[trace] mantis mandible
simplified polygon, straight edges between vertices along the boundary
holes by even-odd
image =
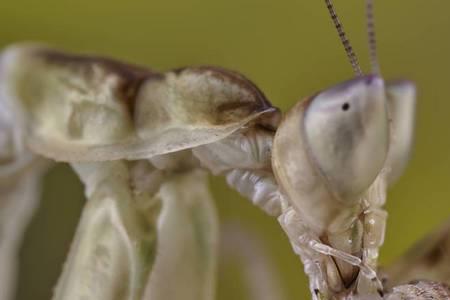
[[[378,273],[378,253],[383,242],[387,214],[383,209],[387,187],[398,179],[405,167],[412,147],[415,103],[415,86],[409,81],[383,82],[377,62],[371,0],[367,1],[372,74],[363,74],[330,0],[325,0],[356,74],[355,78],[320,92],[298,103],[283,116],[250,80],[236,72],[210,66],[190,67],[161,73],[105,58],[70,54],[41,45],[29,44],[13,45],[2,52],[0,59],[0,120],[2,213],[4,203],[18,213],[2,216],[1,230],[9,234],[1,236],[1,260],[12,264],[2,269],[1,278],[12,279],[16,249],[36,197],[39,179],[44,169],[59,161],[69,162],[84,184],[87,202],[66,264],[55,290],[54,299],[103,299],[201,300],[213,299],[217,248],[217,221],[206,181],[207,173],[225,176],[229,185],[270,215],[276,217],[304,265],[313,299],[396,299],[402,295],[413,296],[418,291],[432,295],[449,293],[445,285],[426,281],[386,288]],[[0,284],[5,300],[10,295],[13,284],[5,280]],[[445,281],[444,277],[436,276],[434,281]]]

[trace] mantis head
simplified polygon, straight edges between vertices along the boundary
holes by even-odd
[[[414,131],[415,89],[413,84],[406,81],[385,83],[380,74],[376,57],[372,10],[372,1],[368,1],[368,21],[370,53],[373,74],[363,75],[355,55],[339,21],[330,0],[325,0],[350,62],[356,74],[355,78],[325,90],[296,104],[284,117],[279,126],[273,141],[272,164],[274,173],[281,191],[285,212],[279,220],[287,230],[294,248],[298,250],[306,266],[319,265],[316,271],[313,266],[309,273],[312,284],[311,291],[317,295],[340,293],[346,290],[350,294],[357,291],[364,295],[382,291],[382,285],[376,274],[378,250],[383,243],[386,219],[386,212],[381,208],[385,201],[386,186],[396,180],[403,172],[410,155]],[[289,219],[292,210],[297,215],[297,219]],[[321,286],[321,282],[327,282],[327,287]]]
[[[312,223],[323,229],[338,211],[340,207],[350,207],[356,204],[362,195],[374,181],[383,167],[388,153],[390,136],[389,131],[389,122],[385,89],[383,79],[374,75],[368,75],[345,82],[323,91],[305,101],[299,103],[288,112],[278,128],[274,141],[272,160],[275,174],[282,189],[287,195],[293,205],[301,211],[311,206],[312,210],[308,210],[310,217],[306,216]]]
[[[371,2],[369,0],[368,13],[369,47],[373,74],[363,75],[356,57],[330,1],[326,1],[329,10],[350,62],[356,74],[355,78],[325,90],[296,105],[286,114],[277,131],[274,141],[272,160],[275,174],[282,189],[293,206],[300,210],[308,211],[308,216],[304,216],[309,222],[323,229],[339,214],[347,209],[351,215],[351,208],[361,203],[361,199],[383,169],[387,183],[392,183],[401,175],[409,158],[413,139],[415,104],[415,85],[408,81],[385,82],[380,75],[376,54]]]

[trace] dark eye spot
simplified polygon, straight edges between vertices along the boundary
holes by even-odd
[[[344,103],[342,106],[342,110],[345,111],[346,111],[350,108],[350,104],[348,103]]]

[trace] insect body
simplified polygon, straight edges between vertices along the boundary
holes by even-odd
[[[141,299],[145,295],[153,299],[212,299],[213,295],[216,248],[216,221],[209,194],[205,192],[205,174],[198,174],[201,145],[217,142],[230,143],[229,157],[221,156],[224,165],[231,161],[233,166],[260,169],[270,175],[270,156],[266,146],[261,154],[238,156],[250,150],[233,146],[236,141],[243,140],[246,146],[252,146],[251,136],[267,145],[269,134],[276,125],[278,112],[249,80],[234,72],[208,67],[189,68],[160,74],[108,60],[67,54],[41,46],[22,45],[6,49],[1,56],[1,93],[2,113],[9,116],[1,130],[11,154],[1,167],[16,170],[31,168],[37,157],[70,162],[86,187],[86,195],[89,200],[84,210],[77,233],[62,276],[55,290],[54,299],[113,299]],[[187,284],[174,289],[157,283],[176,279]],[[269,210],[277,210],[277,203],[263,204]],[[4,198],[13,205],[19,203],[14,199]],[[239,132],[248,124],[253,128]],[[4,252],[6,260],[13,254]],[[11,176],[5,172],[5,180]],[[203,160],[207,164],[206,153]]]
[[[38,45],[17,45],[4,50],[0,60],[0,104],[2,116],[1,136],[3,145],[1,169],[32,170],[34,161],[41,159],[69,162],[82,180],[88,200],[63,273],[55,290],[54,299],[184,299],[212,299],[217,245],[216,217],[206,187],[204,170],[225,177],[230,185],[270,215],[277,217],[295,251],[303,261],[314,299],[348,299],[360,297],[382,297],[385,291],[377,273],[378,252],[384,238],[386,213],[383,209],[387,187],[401,175],[409,156],[413,135],[415,96],[415,86],[408,82],[386,82],[378,75],[364,75],[321,92],[297,104],[280,119],[280,113],[253,83],[238,73],[214,67],[192,67],[160,73],[102,58],[69,54]],[[7,180],[11,175],[2,173],[1,180]],[[163,283],[176,282],[173,287]]]
[[[383,244],[387,213],[382,208],[385,202],[387,188],[402,172],[408,159],[412,141],[414,122],[415,92],[414,85],[408,82],[394,82],[385,84],[382,78],[376,75],[366,75],[324,91],[296,105],[285,117],[275,134],[272,160],[275,174],[279,183],[282,196],[288,208],[278,219],[289,235],[295,251],[300,255],[305,265],[305,272],[310,275],[311,290],[319,298],[346,298],[356,294],[367,295],[384,294],[376,274],[379,247]],[[356,59],[331,4],[326,1],[357,75],[360,71]]]
[[[368,293],[379,284],[373,272],[377,265],[378,249],[383,244],[386,217],[386,213],[382,210],[389,181],[399,174],[404,166],[405,153],[409,152],[410,140],[394,143],[392,137],[388,120],[389,108],[399,99],[387,97],[382,79],[368,75],[319,94],[311,100],[300,103],[285,117],[285,121],[280,126],[274,139],[273,162],[274,170],[286,200],[292,207],[279,220],[292,235],[304,236],[294,243],[305,264],[319,274],[324,272],[328,277],[327,285],[331,290],[330,294],[341,292],[353,285],[362,294]],[[319,253],[331,255],[325,256],[305,253],[303,243],[309,245]],[[303,224],[303,229],[291,230],[292,223]],[[414,89],[409,83],[402,87],[397,86],[388,88]],[[324,290],[323,283],[317,282],[314,290]],[[406,126],[402,135],[411,133],[411,128]],[[411,122],[413,116],[409,115],[404,121]],[[345,254],[352,254],[352,258],[345,258]],[[407,99],[413,105],[414,97]],[[296,130],[297,136],[290,133]]]

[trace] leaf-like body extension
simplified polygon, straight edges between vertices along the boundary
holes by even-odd
[[[14,291],[16,284],[18,264],[18,254],[26,227],[30,221],[37,206],[40,193],[40,184],[42,172],[41,168],[37,167],[32,169],[18,177],[16,182],[12,183],[8,180],[4,181],[0,175],[0,300],[8,300],[13,299]]]
[[[116,300],[141,300],[154,259],[156,246],[156,228],[155,219],[151,219],[148,210],[139,204],[149,203],[153,200],[144,193],[135,194],[130,185],[128,166],[122,161],[84,164],[74,164],[75,169],[85,184],[88,201],[85,207],[62,275],[55,290],[53,299]]]
[[[386,89],[389,116],[391,123],[389,150],[385,165],[389,170],[387,175],[387,179],[390,184],[395,182],[402,174],[407,165],[411,155],[414,138],[416,101],[416,89],[414,83],[407,81],[394,81],[387,82]]]
[[[18,254],[26,228],[38,204],[40,193],[40,186],[41,178],[48,163],[44,160],[31,153],[15,140],[14,135],[16,128],[14,121],[14,116],[5,114],[2,104],[0,90],[0,300],[6,300],[13,299],[14,289],[16,285],[18,262]]]
[[[163,202],[163,206],[158,224],[158,242],[156,259],[144,299],[151,300],[214,300],[218,230],[216,212],[208,188],[207,175],[203,172],[198,170],[178,175],[173,175],[167,182],[162,185],[159,196]]]
[[[213,67],[195,67],[172,71],[163,74],[108,59],[68,54],[40,46],[23,45],[8,48],[1,54],[1,71],[3,79],[0,89],[4,95],[2,100],[24,130],[23,138],[28,146],[41,155],[57,160],[68,161],[95,161],[148,158],[160,154],[177,151],[220,140],[262,114],[276,111],[252,82],[237,73]]]
[[[245,227],[243,224],[233,222],[231,223],[226,223],[221,226],[221,263],[226,264],[232,262],[240,266],[239,270],[242,272],[243,281],[248,291],[249,296],[246,300],[276,300],[287,299],[283,290],[280,275],[266,248],[263,240],[254,232]]]

